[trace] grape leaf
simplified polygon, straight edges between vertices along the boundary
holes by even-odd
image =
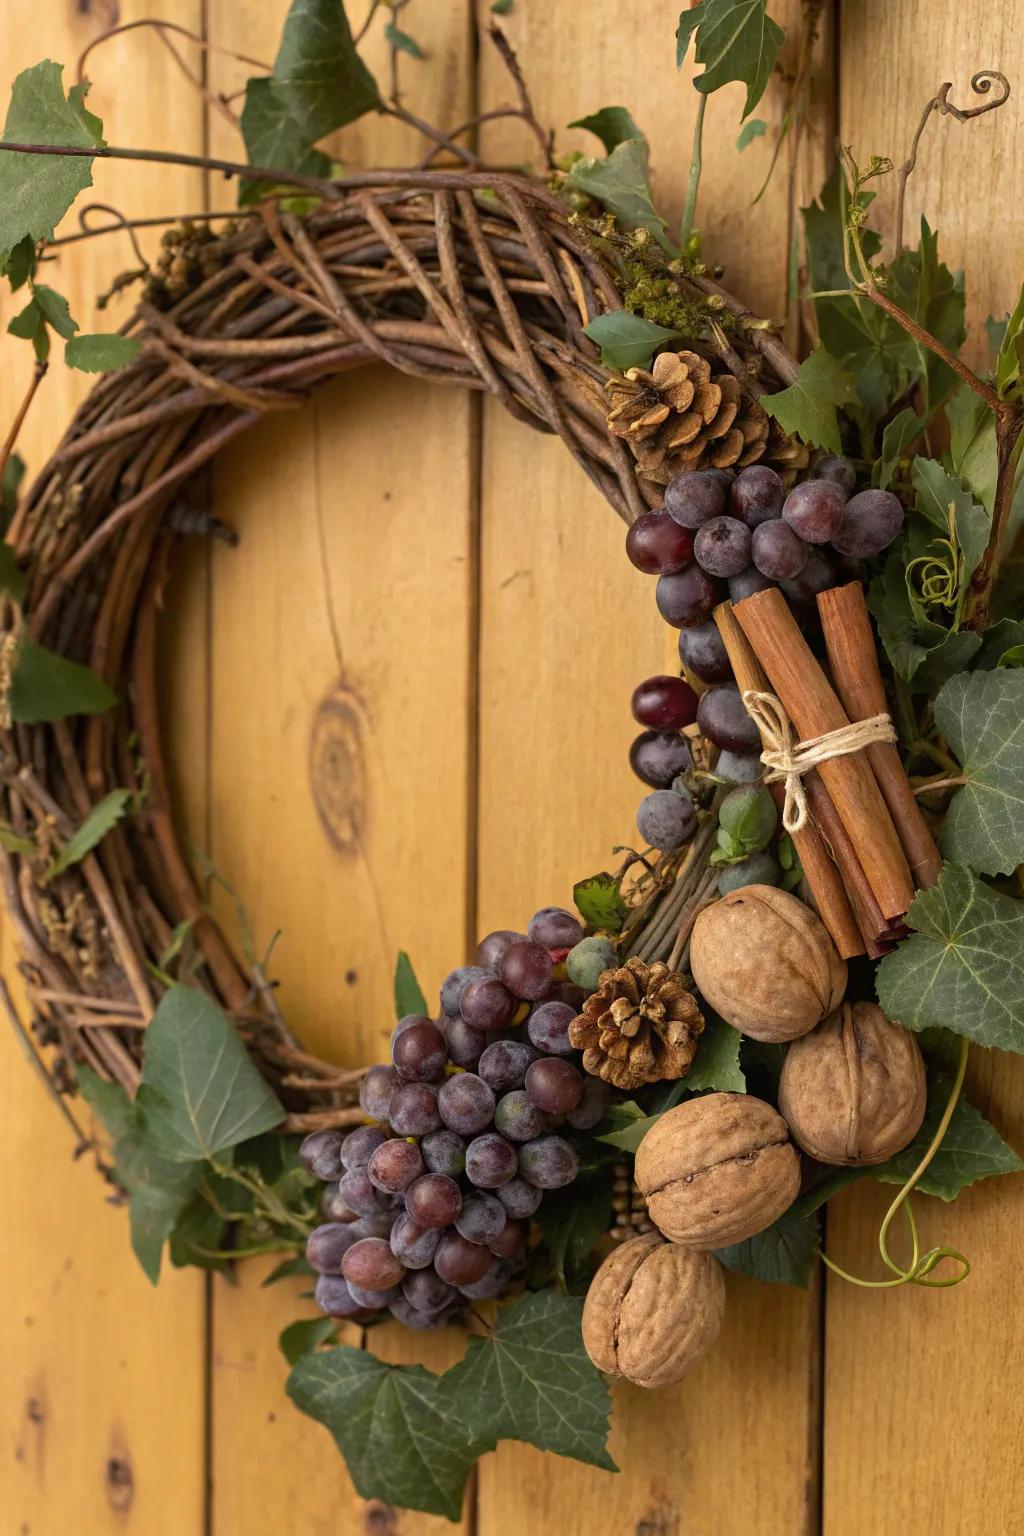
[[[593,1267],[591,1255],[595,1246],[608,1230],[611,1211],[611,1188],[606,1172],[601,1172],[595,1177],[578,1179],[568,1188],[547,1193],[536,1215],[557,1280],[571,1289],[588,1279]]]
[[[634,138],[620,142],[605,158],[583,158],[574,163],[567,174],[565,184],[567,188],[583,192],[596,199],[627,229],[647,229],[665,250],[673,255],[678,254],[667,237],[665,222],[654,207],[649,181],[648,148],[644,139]]]
[[[452,1417],[461,1421],[474,1434],[490,1442],[503,1438],[515,1439],[612,1471],[617,1469],[606,1448],[610,1401],[604,1381],[585,1353],[581,1336],[582,1299],[546,1291],[526,1294],[498,1311],[488,1339],[470,1338],[465,1358],[442,1376],[442,1392]]]
[[[729,1270],[764,1281],[807,1287],[820,1237],[817,1218],[811,1213],[790,1208],[772,1226],[744,1241],[714,1251],[716,1256]]]
[[[92,184],[92,157],[46,156],[0,152],[0,263],[6,262],[14,248],[24,240],[49,239],[78,194]],[[88,84],[74,85],[65,98],[62,80],[62,66],[47,60],[21,72],[14,81],[3,133],[5,142],[59,145],[85,148],[103,146],[102,123],[83,106]]]
[[[1018,664],[1013,661],[1012,654],[1024,645],[1024,620],[1005,618],[992,625],[985,631],[984,642],[975,664],[975,671],[987,671],[997,667]]]
[[[114,789],[95,805],[61,851],[51,862],[46,871],[45,880],[50,880],[63,871],[82,860],[125,815],[132,798],[132,791],[125,789]]]
[[[584,129],[596,135],[601,141],[607,153],[611,153],[618,145],[629,140],[644,140],[644,136],[627,109],[617,106],[602,107],[597,113],[572,121],[567,127]]]
[[[911,408],[904,408],[883,429],[880,455],[874,467],[873,483],[882,489],[888,488],[899,460],[923,430],[925,423]]]
[[[918,892],[906,917],[914,932],[881,961],[876,974],[878,1001],[887,1016],[913,1030],[940,1025],[982,1044],[1024,1053],[1024,904],[994,891],[966,868],[946,864],[935,887]]]
[[[695,61],[705,66],[704,72],[694,80],[695,88],[707,95],[730,81],[739,81],[747,86],[747,95],[742,115],[745,119],[763,96],[785,33],[767,14],[766,0],[703,0],[700,4],[681,13],[677,31],[677,66],[682,68],[692,36],[696,33]]]
[[[21,640],[10,695],[12,718],[23,723],[51,722],[74,715],[103,713],[117,703],[116,695],[92,671],[29,640]]]
[[[966,490],[958,478],[951,475],[935,460],[918,456],[913,460],[912,479],[916,494],[916,509],[926,517],[942,537],[948,537],[951,518],[962,559],[960,600],[955,609],[954,622],[959,622],[970,576],[976,568],[987,544],[990,527],[990,518],[984,507],[976,503],[970,491]]]
[[[405,951],[400,951],[397,958],[394,982],[394,1001],[397,1019],[412,1014],[429,1015],[427,1002],[417,980],[410,958]]]
[[[853,380],[824,348],[819,346],[801,364],[797,378],[788,388],[771,395],[760,395],[760,403],[787,433],[796,434],[804,443],[825,448],[834,453],[840,453],[842,449],[836,412],[838,407],[855,403],[857,396]]]
[[[441,1379],[419,1366],[391,1366],[362,1351],[342,1344],[332,1349],[303,1354],[289,1374],[286,1391],[299,1408],[329,1428],[345,1460],[357,1491],[366,1498],[459,1519],[467,1474],[480,1453],[491,1446],[482,1443],[477,1426],[470,1435],[453,1412]]]
[[[953,795],[940,838],[945,858],[984,874],[1010,874],[1024,859],[1024,672],[1000,667],[995,670],[954,676],[945,684],[934,703],[935,721],[961,765],[967,784]]]
[[[142,1077],[137,1102],[146,1139],[160,1155],[182,1162],[216,1159],[217,1155],[281,1123],[285,1111],[249,1057],[234,1027],[213,1000],[197,989],[177,984],[164,995],[147,1029]]]
[[[947,1131],[932,1161],[916,1186],[920,1193],[951,1201],[965,1188],[983,1178],[1003,1174],[1024,1171],[1024,1162],[1002,1138],[991,1124],[961,1096],[955,1108]],[[908,1147],[883,1165],[867,1171],[882,1182],[902,1185],[910,1178],[931,1142],[950,1097],[953,1081],[947,1074],[930,1068],[928,1075],[928,1099],[925,1118],[917,1135]]]
[[[711,1011],[706,1004],[702,1006],[705,1014],[705,1028],[700,1036],[694,1061],[683,1083],[683,1087],[690,1091],[710,1090],[742,1093],[746,1091],[746,1081],[740,1065],[740,1047],[742,1038],[739,1032]]]
[[[132,363],[140,354],[142,344],[135,338],[106,333],[78,335],[69,340],[65,348],[65,362],[69,366],[85,372],[104,372],[119,369]]]
[[[767,130],[767,124],[761,119],[750,119],[742,128],[736,140],[736,148],[740,153],[745,149],[757,138],[764,136]]]
[[[624,372],[631,367],[647,368],[656,349],[668,341],[681,337],[681,332],[663,327],[623,309],[597,316],[583,330],[600,347],[601,361],[605,366]]]
[[[331,1317],[321,1316],[316,1318],[299,1320],[287,1326],[279,1335],[279,1347],[290,1365],[294,1366],[301,1357],[334,1337],[337,1331],[337,1321]]]
[[[628,909],[620,891],[620,879],[607,872],[602,872],[576,883],[573,889],[574,903],[587,924],[606,932],[618,932],[621,928]]]

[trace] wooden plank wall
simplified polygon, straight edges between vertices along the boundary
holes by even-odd
[[[531,434],[487,403],[369,369],[232,449],[215,470],[216,510],[242,534],[238,550],[192,551],[170,595],[165,633],[165,706],[176,733],[176,786],[190,834],[244,900],[258,950],[281,928],[273,963],[291,1021],[320,1050],[355,1062],[385,1046],[394,950],[407,946],[429,990],[487,927],[521,924],[538,904],[568,901],[572,881],[629,836],[638,791],[626,765],[631,687],[673,653],[646,584],[622,557],[622,530],[556,442]],[[872,1295],[830,1281],[807,1296],[730,1278],[727,1320],[715,1355],[679,1391],[616,1391],[617,1479],[510,1445],[483,1463],[466,1503],[464,1531],[499,1536],[513,1528],[585,1536],[889,1536],[921,1529],[968,1536],[1021,1532],[1020,1302],[1014,1260],[1024,1234],[1024,1190],[1003,1182],[929,1215],[924,1236],[966,1248],[976,1270],[957,1292]],[[363,1506],[322,1432],[286,1404],[276,1333],[304,1307],[296,1288],[261,1289],[258,1266],[233,1286],[174,1271],[152,1292],[129,1254],[124,1215],[108,1207],[87,1163],[70,1163],[63,1128],[9,1036],[0,1032],[10,1167],[0,1199],[0,1536],[56,1536],[71,1525],[87,1536],[259,1536],[272,1530],[436,1536],[447,1522]],[[996,65],[1024,92],[1024,0],[994,6],[839,0],[823,7],[812,120],[795,173],[801,201],[820,183],[837,129],[861,151],[903,156],[925,98],[947,77],[966,101],[971,70]],[[628,105],[651,138],[660,200],[678,215],[696,102],[672,60],[677,3],[561,5],[517,0],[503,23],[524,64],[541,118],[558,126],[609,101]],[[940,226],[948,259],[970,261],[973,356],[985,315],[1006,312],[1021,274],[1023,138],[1014,104],[972,126],[933,123],[907,205]],[[792,211],[784,174],[753,209],[771,140],[734,152],[741,93],[733,87],[709,108],[700,225],[731,283],[764,313],[784,314]],[[138,32],[103,46],[90,69],[110,142],[236,152],[230,128],[185,87],[153,35]],[[402,61],[407,105],[443,124],[509,99],[509,86],[485,38],[487,0],[435,0],[408,13],[430,62]],[[139,0],[0,0],[6,46],[0,86],[44,51],[68,64],[107,26],[151,13]],[[229,203],[232,190],[192,172],[103,165],[96,194],[135,214]],[[257,0],[161,0],[159,14],[269,61],[286,7]],[[59,285],[88,329],[94,296],[129,260],[129,251],[96,241],[61,259]],[[1022,1146],[1024,1070],[993,1055],[974,1067],[975,1100]],[[858,1188],[830,1220],[829,1240],[841,1262],[864,1265],[884,1201]],[[24,445],[36,464],[61,428],[83,383],[55,365]],[[401,125],[373,119],[341,136],[341,158],[401,164],[417,146]],[[395,1328],[383,1337],[391,1358],[441,1366],[458,1354],[458,1339],[412,1340]],[[485,152],[518,163],[533,152],[519,128],[497,123],[484,136]],[[0,423],[9,420],[29,364],[13,346],[0,379]],[[232,92],[245,74],[217,52],[207,61],[211,89]],[[795,30],[800,0],[776,0],[771,11]],[[783,94],[774,85],[761,110],[774,130]],[[0,931],[0,959],[12,975],[11,938]]]

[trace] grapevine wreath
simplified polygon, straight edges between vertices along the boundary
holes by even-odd
[[[1007,98],[1003,76],[976,75],[977,106],[956,107],[945,85],[927,105],[907,164],[843,160],[806,217],[808,283],[819,342],[802,362],[723,285],[693,228],[702,109],[683,236],[675,245],[649,194],[646,141],[622,107],[583,119],[606,153],[555,161],[505,38],[494,32],[546,162],[539,176],[486,166],[443,133],[418,168],[337,173],[315,142],[382,101],[336,0],[294,0],[273,73],[250,81],[241,118],[249,163],[214,163],[243,182],[238,216],[170,224],[155,268],[141,262],[139,306],[118,335],[83,335],[43,274],[55,227],[104,154],[101,125],[49,61],[16,80],[0,157],[0,257],[27,302],[8,329],[36,347],[38,385],[55,334],[70,365],[104,373],[29,489],[6,442],[0,689],[3,882],[32,1019],[6,1009],[84,1148],[71,1096],[81,1094],[109,1133],[96,1161],[129,1204],[134,1251],[155,1281],[166,1244],[172,1261],[224,1269],[250,1253],[281,1252],[277,1275],[308,1274],[318,1314],[285,1330],[290,1396],[331,1429],[362,1493],[457,1518],[469,1466],[504,1436],[609,1468],[607,1374],[652,1387],[679,1382],[713,1345],[723,1315],[725,1269],[805,1285],[820,1249],[819,1212],[836,1189],[870,1175],[898,1189],[878,1241],[886,1286],[958,1284],[970,1263],[953,1249],[921,1250],[910,1193],[952,1199],[967,1183],[1023,1164],[962,1095],[968,1042],[1024,1052],[1023,756],[1024,628],[1018,608],[1024,300],[994,331],[991,370],[977,375],[962,362],[964,284],[941,263],[930,226],[885,262],[870,220],[871,181],[892,172],[902,196],[930,116],[975,117]],[[578,881],[573,912],[551,906],[485,938],[429,1005],[400,955],[390,1063],[346,1070],[306,1053],[281,1009],[267,963],[239,957],[210,914],[170,806],[157,706],[156,615],[183,538],[229,533],[198,504],[197,474],[229,441],[339,373],[370,363],[494,395],[527,425],[557,434],[628,528],[625,549],[679,635],[680,673],[647,678],[635,691],[638,844],[616,868]],[[694,43],[705,97],[726,79],[746,81],[748,114],[764,90],[783,34],[758,5],[706,0],[680,18],[680,59]],[[372,1327],[388,1316],[413,1329],[460,1325],[472,1333],[464,1359],[444,1375],[375,1359]],[[389,8],[392,55],[417,51]],[[338,1339],[343,1324],[364,1326],[363,1349]],[[723,29],[740,8],[759,38]]]

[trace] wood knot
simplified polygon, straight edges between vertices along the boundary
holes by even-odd
[[[125,1456],[114,1454],[107,1459],[105,1470],[105,1484],[109,1503],[116,1511],[126,1511],[131,1507],[134,1497],[134,1476],[130,1462]]]
[[[366,1536],[397,1536],[397,1511],[392,1505],[374,1502],[365,1507],[363,1519],[363,1529]]]
[[[359,852],[365,824],[366,774],[363,747],[363,715],[356,696],[348,689],[338,688],[319,702],[312,726],[309,757],[311,792],[322,826],[332,846],[342,853],[355,854]]]

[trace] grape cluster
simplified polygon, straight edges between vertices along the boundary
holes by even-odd
[[[368,1122],[344,1135],[331,1129],[312,1133],[299,1148],[303,1166],[326,1184],[321,1208],[324,1219],[307,1240],[307,1258],[318,1276],[314,1296],[325,1313],[364,1323],[384,1309],[405,1325],[422,1330],[444,1325],[465,1301],[498,1298],[525,1268],[530,1221],[546,1192],[572,1184],[580,1165],[570,1132],[592,1129],[609,1102],[606,1084],[583,1074],[569,1039],[569,1026],[585,1000],[582,988],[565,980],[564,960],[584,935],[573,914],[550,906],[533,915],[526,934],[501,929],[481,940],[474,964],[458,967],[443,981],[438,1019],[413,1014],[400,1020],[392,1033],[391,1064],[370,1067],[361,1085],[360,1104]]]

